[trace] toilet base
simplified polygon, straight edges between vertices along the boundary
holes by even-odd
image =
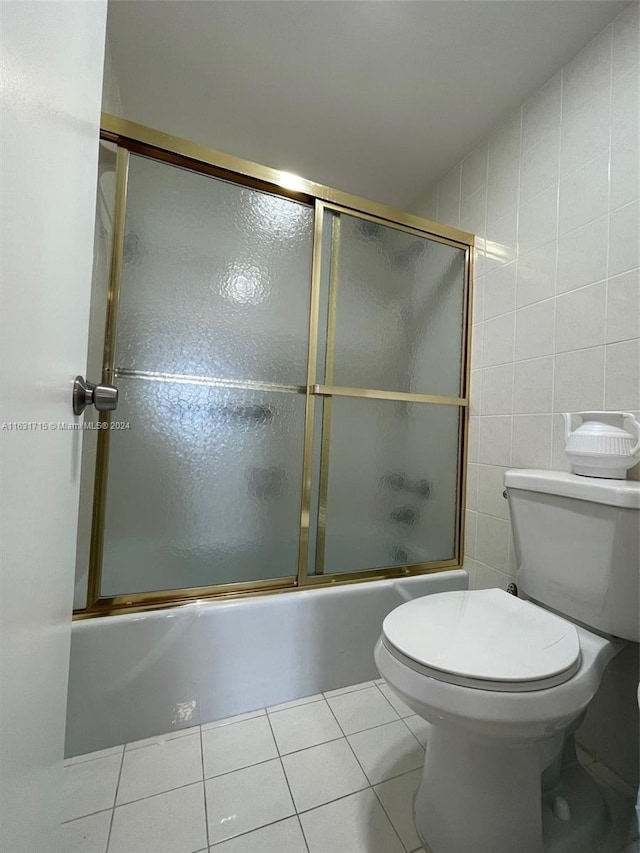
[[[571,736],[562,749],[562,734],[544,742],[514,743],[503,746],[475,739],[459,731],[432,724],[429,738],[422,780],[414,800],[414,817],[417,831],[426,849],[432,853],[525,853],[583,853],[607,826],[606,809],[597,786],[577,761]],[[550,775],[543,769],[558,763],[558,770]]]

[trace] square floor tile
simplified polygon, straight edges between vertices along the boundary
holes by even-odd
[[[273,713],[269,715],[274,734],[280,753],[285,754],[312,746],[341,737],[343,734],[326,702],[322,700],[317,702]]]
[[[387,700],[392,706],[398,715],[402,718],[415,715],[415,713],[393,690],[390,686],[385,684],[379,686],[379,689]]]
[[[299,822],[298,817],[292,817],[218,844],[210,848],[211,853],[307,853],[307,849]]]
[[[206,848],[207,842],[203,782],[192,785],[135,802],[120,806],[115,809],[108,853],[194,853]]]
[[[210,843],[214,844],[292,815],[295,811],[280,760],[277,759],[206,780],[207,811],[209,826]]]
[[[202,732],[205,778],[216,776],[245,767],[278,757],[278,753],[267,715]]]
[[[424,751],[416,739],[401,720],[351,735],[348,739],[358,759],[371,783],[375,784],[422,767],[424,763]]]
[[[304,813],[300,818],[310,853],[404,853],[404,849],[375,795],[372,790],[368,789]]]
[[[111,823],[112,811],[111,810],[78,819],[62,825],[63,845],[64,853],[106,853],[109,831]]]
[[[425,749],[430,729],[430,724],[425,720],[417,715],[404,718],[404,722],[412,732]]]
[[[230,717],[229,717],[203,724],[200,726],[203,732],[210,729],[228,725],[261,716],[266,715],[266,710],[263,708]]]
[[[372,681],[362,682],[325,692],[324,695],[327,698],[353,692],[373,686],[374,682]]]
[[[381,693],[376,685],[371,687],[333,697],[327,700],[345,734],[350,734],[374,727],[398,719],[398,715]]]
[[[420,849],[422,845],[417,833],[413,817],[413,800],[422,776],[422,770],[416,770],[404,775],[376,785],[374,789],[386,813],[407,850],[412,851]]]
[[[267,707],[267,711],[271,713],[272,712],[283,710],[301,705],[309,704],[320,700],[323,698],[322,694],[316,694],[296,699],[276,705]]]
[[[129,751],[125,751],[117,799],[117,806],[199,781],[203,779],[200,737],[199,733],[157,743]]]
[[[297,811],[304,811],[355,792],[370,785],[346,740],[342,738],[284,756],[282,761]]]
[[[116,789],[122,760],[120,754],[74,764],[64,768],[64,797],[63,820],[67,821],[113,807],[116,794]]]

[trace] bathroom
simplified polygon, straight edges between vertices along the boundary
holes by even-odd
[[[565,412],[617,411],[640,417],[638,93],[639,4],[622,2],[111,3],[3,3],[3,163],[13,164],[3,177],[3,279],[22,283],[3,292],[3,559],[0,634],[2,748],[0,850],[119,853],[272,853],[407,853],[427,849],[411,814],[430,727],[380,676],[373,654],[385,617],[404,603],[519,584],[518,561],[504,480],[507,469],[572,470],[565,452]],[[302,217],[309,254],[277,253],[273,277],[306,274],[318,308],[313,322],[281,323],[301,308],[287,293],[265,321],[270,336],[286,336],[288,360],[264,377],[258,326],[234,336],[209,316],[228,360],[254,359],[239,389],[219,381],[214,432],[241,428],[247,444],[216,459],[231,483],[228,495],[212,493],[199,439],[207,429],[197,395],[212,392],[182,345],[178,368],[160,361],[199,321],[175,292],[149,365],[139,339],[152,287],[170,262],[183,208],[156,218],[160,240],[131,227],[137,197],[163,214],[180,194],[175,172],[189,180],[194,204],[208,205],[204,183],[233,187],[271,216]],[[631,641],[611,659],[576,737],[580,761],[602,792],[610,817],[602,833],[574,851],[638,851],[638,645]],[[209,505],[227,530],[238,524],[232,503],[242,491],[254,499],[233,539],[239,547],[202,580],[202,548],[178,566],[145,545],[144,536],[167,542],[179,557],[194,530],[209,546],[206,512],[189,527],[177,493]],[[93,406],[74,418],[71,406],[73,376],[104,383],[105,315],[112,312],[112,340],[137,363],[112,365],[121,397],[110,422],[132,422],[131,431],[45,429],[43,423],[99,424]],[[386,264],[392,258],[397,287],[426,257],[433,278],[451,285],[426,305],[436,318],[423,339],[401,341],[403,324],[417,315],[419,293],[404,314],[384,291]],[[366,268],[372,302],[341,301],[330,280],[357,240],[387,242],[379,268]],[[225,299],[238,323],[268,303],[251,265],[229,276]],[[162,433],[135,411],[152,412],[167,386],[180,405],[181,452],[165,462]],[[398,385],[375,329],[358,326],[369,307],[376,322],[393,314],[395,358],[416,359],[418,387]],[[248,443],[298,403],[298,428],[271,446]],[[115,237],[121,232],[119,305],[110,298]],[[203,231],[188,246],[204,254],[215,240]],[[145,280],[144,267],[164,243],[170,248]],[[249,539],[256,506],[264,508],[257,544]],[[180,482],[180,459],[193,472],[193,495]],[[358,406],[386,412],[365,427]],[[276,538],[280,524],[298,525],[285,543]],[[317,373],[305,372],[313,338]],[[640,477],[638,465],[627,471],[629,489]],[[534,851],[514,834],[513,851]]]

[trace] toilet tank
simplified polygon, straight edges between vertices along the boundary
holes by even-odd
[[[640,482],[592,478],[561,472],[537,470],[510,470],[505,473],[505,483],[510,509],[517,566],[517,584],[524,595],[595,630],[636,642],[640,642]]]

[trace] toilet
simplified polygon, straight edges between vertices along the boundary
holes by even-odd
[[[498,589],[446,592],[411,600],[386,616],[374,654],[379,673],[414,711],[431,724],[422,779],[414,801],[414,821],[426,849],[432,853],[584,853],[606,828],[608,817],[599,790],[577,760],[573,736],[598,688],[606,666],[627,641],[640,642],[639,585],[640,482],[590,478],[562,472],[512,469],[505,474],[517,562],[517,596]]]

